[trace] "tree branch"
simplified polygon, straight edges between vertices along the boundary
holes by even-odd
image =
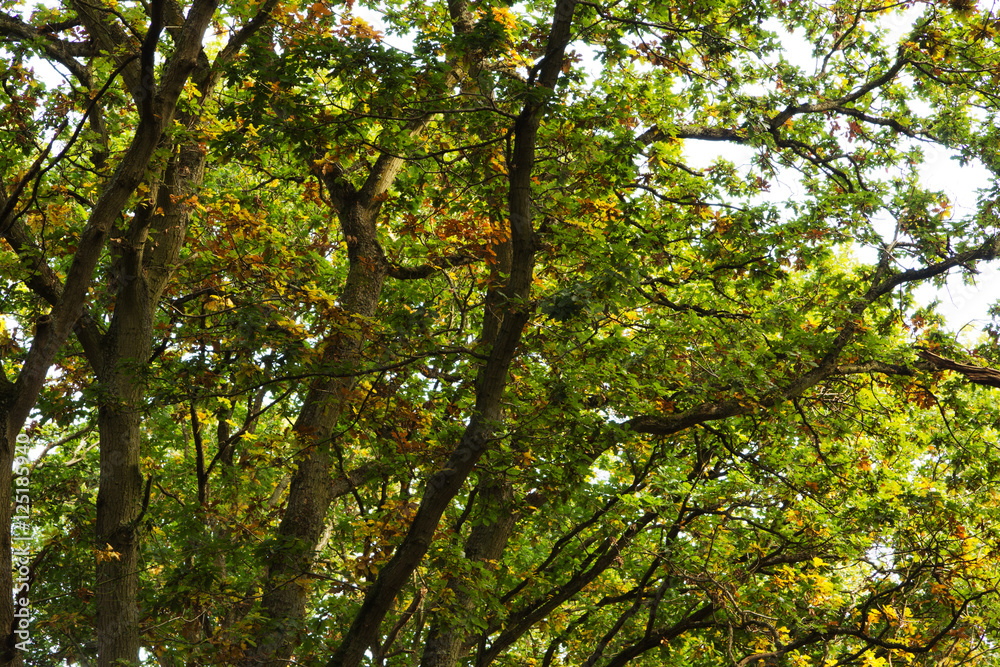
[[[847,367],[837,367],[836,361],[842,351],[858,330],[863,312],[878,299],[903,284],[923,280],[940,275],[957,266],[961,266],[973,261],[996,258],[1000,247],[1000,237],[994,236],[983,242],[978,248],[954,255],[940,262],[918,269],[914,269],[889,275],[889,252],[885,249],[881,262],[872,279],[872,284],[864,296],[858,298],[838,327],[839,332],[827,352],[814,368],[781,388],[768,392],[755,401],[733,399],[702,404],[684,412],[670,415],[644,415],[635,417],[625,423],[634,432],[658,435],[669,435],[703,423],[749,414],[799,396],[808,389],[828,377]],[[893,367],[886,365],[887,370]]]
[[[92,55],[93,49],[89,43],[72,42],[61,40],[50,34],[44,33],[32,26],[5,12],[0,12],[0,37],[6,37],[6,41],[16,41],[33,46],[39,45],[44,54],[62,65],[81,82],[89,81],[89,73],[86,67],[75,59],[79,57],[87,57]]]
[[[406,267],[395,264],[390,264],[387,272],[387,276],[400,280],[413,280],[426,278],[433,274],[446,269],[469,265],[478,262],[479,258],[469,255],[456,255],[438,259],[433,262],[415,267]]]
[[[929,350],[923,349],[918,352],[918,356],[926,360],[935,368],[955,371],[963,375],[972,383],[992,387],[1000,387],[1000,370],[974,365],[961,363],[938,355]]]

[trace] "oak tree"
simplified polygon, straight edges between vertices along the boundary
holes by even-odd
[[[0,572],[10,576],[12,466],[18,442],[30,442],[30,595],[0,602],[4,662],[102,664],[552,665],[791,665],[990,664],[997,639],[997,503],[996,328],[963,339],[915,290],[960,275],[970,280],[1000,252],[993,183],[972,203],[952,202],[927,168],[997,171],[998,16],[967,1],[734,2],[729,0],[360,3],[69,0],[35,7],[6,1],[0,9],[0,225],[3,280]],[[17,616],[31,602],[31,644],[19,645]]]

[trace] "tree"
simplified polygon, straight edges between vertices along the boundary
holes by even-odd
[[[3,8],[3,168],[5,444],[0,470],[10,470],[17,442],[31,442],[32,552],[33,646],[19,651],[16,616],[27,600],[0,607],[7,661],[184,664],[472,665],[505,664],[988,664],[996,637],[995,423],[990,398],[995,331],[969,351],[933,309],[915,306],[914,288],[996,259],[995,189],[981,192],[976,210],[964,216],[919,176],[926,146],[996,170],[997,18],[966,3],[616,2],[375,4],[379,26],[351,4],[181,4],[160,1]],[[693,167],[691,148],[706,141],[734,147],[753,160]],[[0,518],[9,559],[11,475],[0,475]],[[795,195],[780,203],[766,196],[773,183],[795,181]],[[814,63],[788,46],[804,34]],[[391,45],[384,32],[406,34],[406,49]]]

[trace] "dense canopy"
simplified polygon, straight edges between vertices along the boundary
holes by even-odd
[[[39,665],[582,665],[789,666],[994,665],[1000,634],[1000,499],[999,324],[963,334],[913,291],[951,279],[972,279],[998,257],[1000,15],[964,0],[524,0],[315,1],[281,0],[0,0],[0,585],[16,592],[0,601],[0,662]],[[960,206],[942,191],[944,174],[990,175]]]

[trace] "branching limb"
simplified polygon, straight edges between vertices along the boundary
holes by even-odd
[[[400,280],[412,280],[423,279],[443,270],[469,265],[481,261],[477,257],[461,254],[438,259],[433,262],[415,267],[406,267],[395,264],[390,264],[387,273],[388,277]]]
[[[39,32],[36,28],[5,12],[0,12],[0,42],[6,42],[15,41],[34,45],[40,43],[45,55],[62,65],[75,77],[82,82],[89,80],[89,73],[87,69],[77,58],[91,56],[93,52],[92,44],[84,42],[72,42],[59,39],[49,32]]]
[[[864,311],[878,299],[903,284],[925,280],[945,273],[956,266],[964,266],[975,261],[995,259],[1000,249],[1000,237],[990,237],[977,248],[961,253],[925,267],[896,273],[890,271],[888,253],[883,253],[882,260],[872,279],[871,286],[863,296],[858,297],[839,328],[839,332],[824,356],[812,370],[787,383],[784,387],[767,392],[754,403],[733,399],[702,404],[684,412],[670,415],[645,415],[636,417],[626,422],[635,432],[662,435],[670,435],[699,424],[748,414],[799,396],[808,389],[830,376],[847,372],[871,372],[879,368],[899,374],[907,374],[900,368],[887,364],[880,366],[874,362],[869,366],[838,366],[836,362],[844,348],[854,337],[859,328]]]

